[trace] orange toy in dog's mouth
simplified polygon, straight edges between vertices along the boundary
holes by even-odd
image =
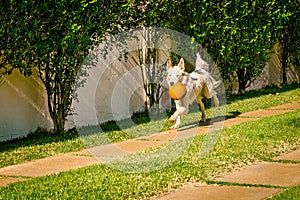
[[[169,95],[172,99],[177,100],[181,99],[186,95],[187,91],[186,87],[182,84],[182,83],[178,82],[172,86],[169,87]]]

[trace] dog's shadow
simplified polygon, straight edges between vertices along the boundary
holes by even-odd
[[[212,118],[207,119],[206,122],[201,121],[193,123],[186,124],[186,125],[176,130],[178,131],[182,131],[190,129],[198,126],[203,127],[210,126],[208,125],[213,125],[214,123],[221,122],[225,120],[235,118],[241,114],[241,112],[237,111],[233,111],[235,112],[230,112],[229,115],[224,116],[220,116]]]

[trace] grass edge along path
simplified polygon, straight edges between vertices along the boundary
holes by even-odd
[[[296,111],[265,118],[255,121],[250,121],[231,127],[224,129],[218,142],[213,151],[206,157],[202,159],[198,158],[199,147],[203,139],[202,135],[195,137],[188,151],[181,157],[173,163],[163,169],[153,172],[148,173],[132,174],[115,170],[105,165],[95,165],[44,177],[36,178],[23,182],[16,183],[0,188],[0,199],[28,198],[37,199],[47,198],[78,199],[125,199],[132,198],[136,199],[157,196],[163,193],[169,192],[181,186],[187,182],[204,182],[222,174],[227,173],[231,171],[240,169],[255,162],[266,161],[271,161],[274,157],[279,155],[288,151],[294,150],[300,147],[299,129],[300,123],[300,108]],[[178,141],[179,145],[184,141]]]
[[[293,200],[298,200],[300,197],[300,185],[296,185],[298,186],[290,187],[281,193],[278,194],[273,196],[273,197],[268,198],[268,200],[288,200],[286,199]]]

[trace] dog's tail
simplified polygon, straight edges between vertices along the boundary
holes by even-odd
[[[210,72],[209,68],[209,64],[205,61],[204,61],[199,53],[197,53],[196,64],[195,69],[196,71],[200,71],[204,70],[206,71],[208,76],[210,77],[210,81],[211,81],[214,88],[215,89],[220,88],[218,87],[222,84],[222,80],[220,80],[216,81],[215,77],[220,77],[220,75],[219,74],[215,76]]]
[[[197,55],[195,66],[195,70],[202,69],[207,70],[205,71],[209,72],[209,66],[207,62],[202,59],[200,54],[198,52]]]

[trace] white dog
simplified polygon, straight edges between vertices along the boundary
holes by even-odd
[[[185,64],[183,59],[181,58],[177,66],[172,66],[171,60],[167,60],[167,82],[170,87],[178,82],[180,82],[186,87],[187,91],[186,95],[181,99],[175,101],[176,106],[176,110],[172,116],[170,117],[169,121],[172,122],[176,121],[174,125],[170,128],[176,129],[180,127],[180,116],[188,112],[188,108],[189,104],[195,100],[199,103],[202,113],[202,121],[206,123],[206,113],[204,104],[201,99],[204,97],[209,99],[212,98],[216,107],[220,106],[219,105],[219,101],[215,89],[219,83],[216,81],[214,79],[207,70],[208,70],[208,64],[203,60],[198,53],[197,57],[195,70],[191,73],[185,72]]]

